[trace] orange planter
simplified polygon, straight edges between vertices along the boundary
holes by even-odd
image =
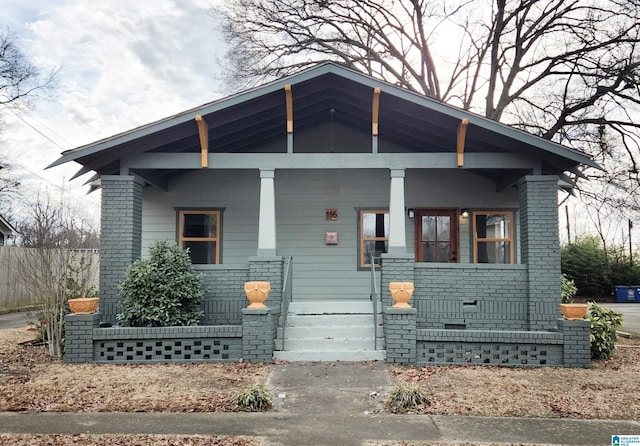
[[[588,308],[587,304],[560,304],[560,308],[563,315],[565,319],[570,320],[582,320],[586,316]]]
[[[90,314],[94,313],[97,309],[99,304],[99,297],[95,297],[91,298],[82,298],[70,299],[68,300],[69,306],[71,310],[74,314]]]
[[[390,282],[389,288],[392,298],[395,303],[392,308],[412,308],[408,303],[412,296],[414,289],[414,282]]]
[[[249,282],[246,282],[244,286],[244,290],[247,298],[251,304],[246,308],[255,309],[262,309],[267,308],[264,303],[269,295],[270,289],[270,282],[266,281],[253,281]]]

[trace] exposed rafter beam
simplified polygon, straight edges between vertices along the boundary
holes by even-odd
[[[89,184],[95,181],[100,179],[100,174],[97,173],[92,176],[86,181],[82,184],[85,185]]]
[[[569,169],[568,170],[568,171],[576,175],[576,177],[584,179],[588,179],[588,178],[578,167],[574,167]]]
[[[463,118],[460,123],[457,130],[457,167],[464,167],[464,153],[466,133],[466,129],[469,121],[465,118]]]
[[[207,123],[203,116],[199,115],[194,116],[198,126],[199,135],[201,150],[201,168],[208,168],[209,141],[209,128]]]
[[[576,187],[576,183],[574,179],[563,173],[562,172],[559,176],[560,183],[567,183],[562,185],[564,186],[568,185],[571,189],[572,189]]]
[[[379,104],[381,89],[380,87],[375,87],[373,96],[372,105],[372,136],[378,136],[379,132]]]
[[[155,187],[160,189],[164,191],[168,191],[168,181],[160,177],[149,172],[145,172],[141,173],[141,172],[137,170],[132,173],[141,178],[146,182]]]
[[[287,153],[293,153],[293,108],[292,89],[290,84],[286,84],[284,87],[285,92],[286,112],[286,121],[287,143]]]
[[[287,120],[286,129],[287,133],[293,133],[293,107],[292,92],[291,85],[288,84],[284,86],[286,101],[286,110]]]
[[[500,193],[513,186],[518,183],[519,180],[530,173],[530,171],[523,171],[519,173],[504,179],[498,182],[496,186],[496,193]]]

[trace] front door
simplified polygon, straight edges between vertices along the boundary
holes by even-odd
[[[458,213],[457,209],[416,209],[416,262],[435,262],[456,263],[459,261],[458,254]]]

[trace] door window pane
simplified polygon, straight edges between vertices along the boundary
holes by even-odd
[[[423,241],[436,241],[436,222],[437,220],[435,216],[422,216],[422,233]]]
[[[438,254],[437,261],[440,262],[449,262],[451,257],[451,254],[450,249],[451,245],[450,242],[438,242]]]
[[[437,216],[437,228],[438,240],[450,240],[450,217],[446,216]]]

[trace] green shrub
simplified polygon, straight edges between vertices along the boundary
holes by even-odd
[[[574,280],[577,292],[581,296],[598,297],[610,295],[612,287],[616,285],[632,285],[640,283],[640,266],[628,256],[624,246],[610,246],[605,250],[600,239],[594,236],[586,236],[579,239],[562,247],[561,252],[561,269],[568,279]]]
[[[393,413],[401,413],[406,411],[411,408],[416,407],[429,401],[424,390],[417,385],[409,384],[401,384],[392,389],[384,403],[386,409]]]
[[[266,387],[260,384],[252,387],[241,389],[232,396],[232,403],[236,406],[236,410],[249,412],[266,411],[272,409],[272,398],[270,393]]]
[[[119,315],[119,320],[130,326],[175,326],[198,325],[201,316],[200,302],[203,292],[201,285],[201,277],[193,272],[191,268],[191,262],[187,252],[175,245],[171,245],[166,241],[160,241],[150,248],[150,258],[138,260],[131,265],[128,271],[127,277],[120,285],[121,300],[119,304],[123,312]]]
[[[590,345],[591,359],[608,359],[613,355],[618,339],[617,331],[622,325],[622,315],[609,308],[602,307],[593,302],[589,304],[588,315],[585,317],[591,321],[590,336]]]
[[[574,281],[570,279],[563,273],[561,276],[561,295],[562,303],[573,303],[573,298],[577,292],[577,288],[575,285]]]

